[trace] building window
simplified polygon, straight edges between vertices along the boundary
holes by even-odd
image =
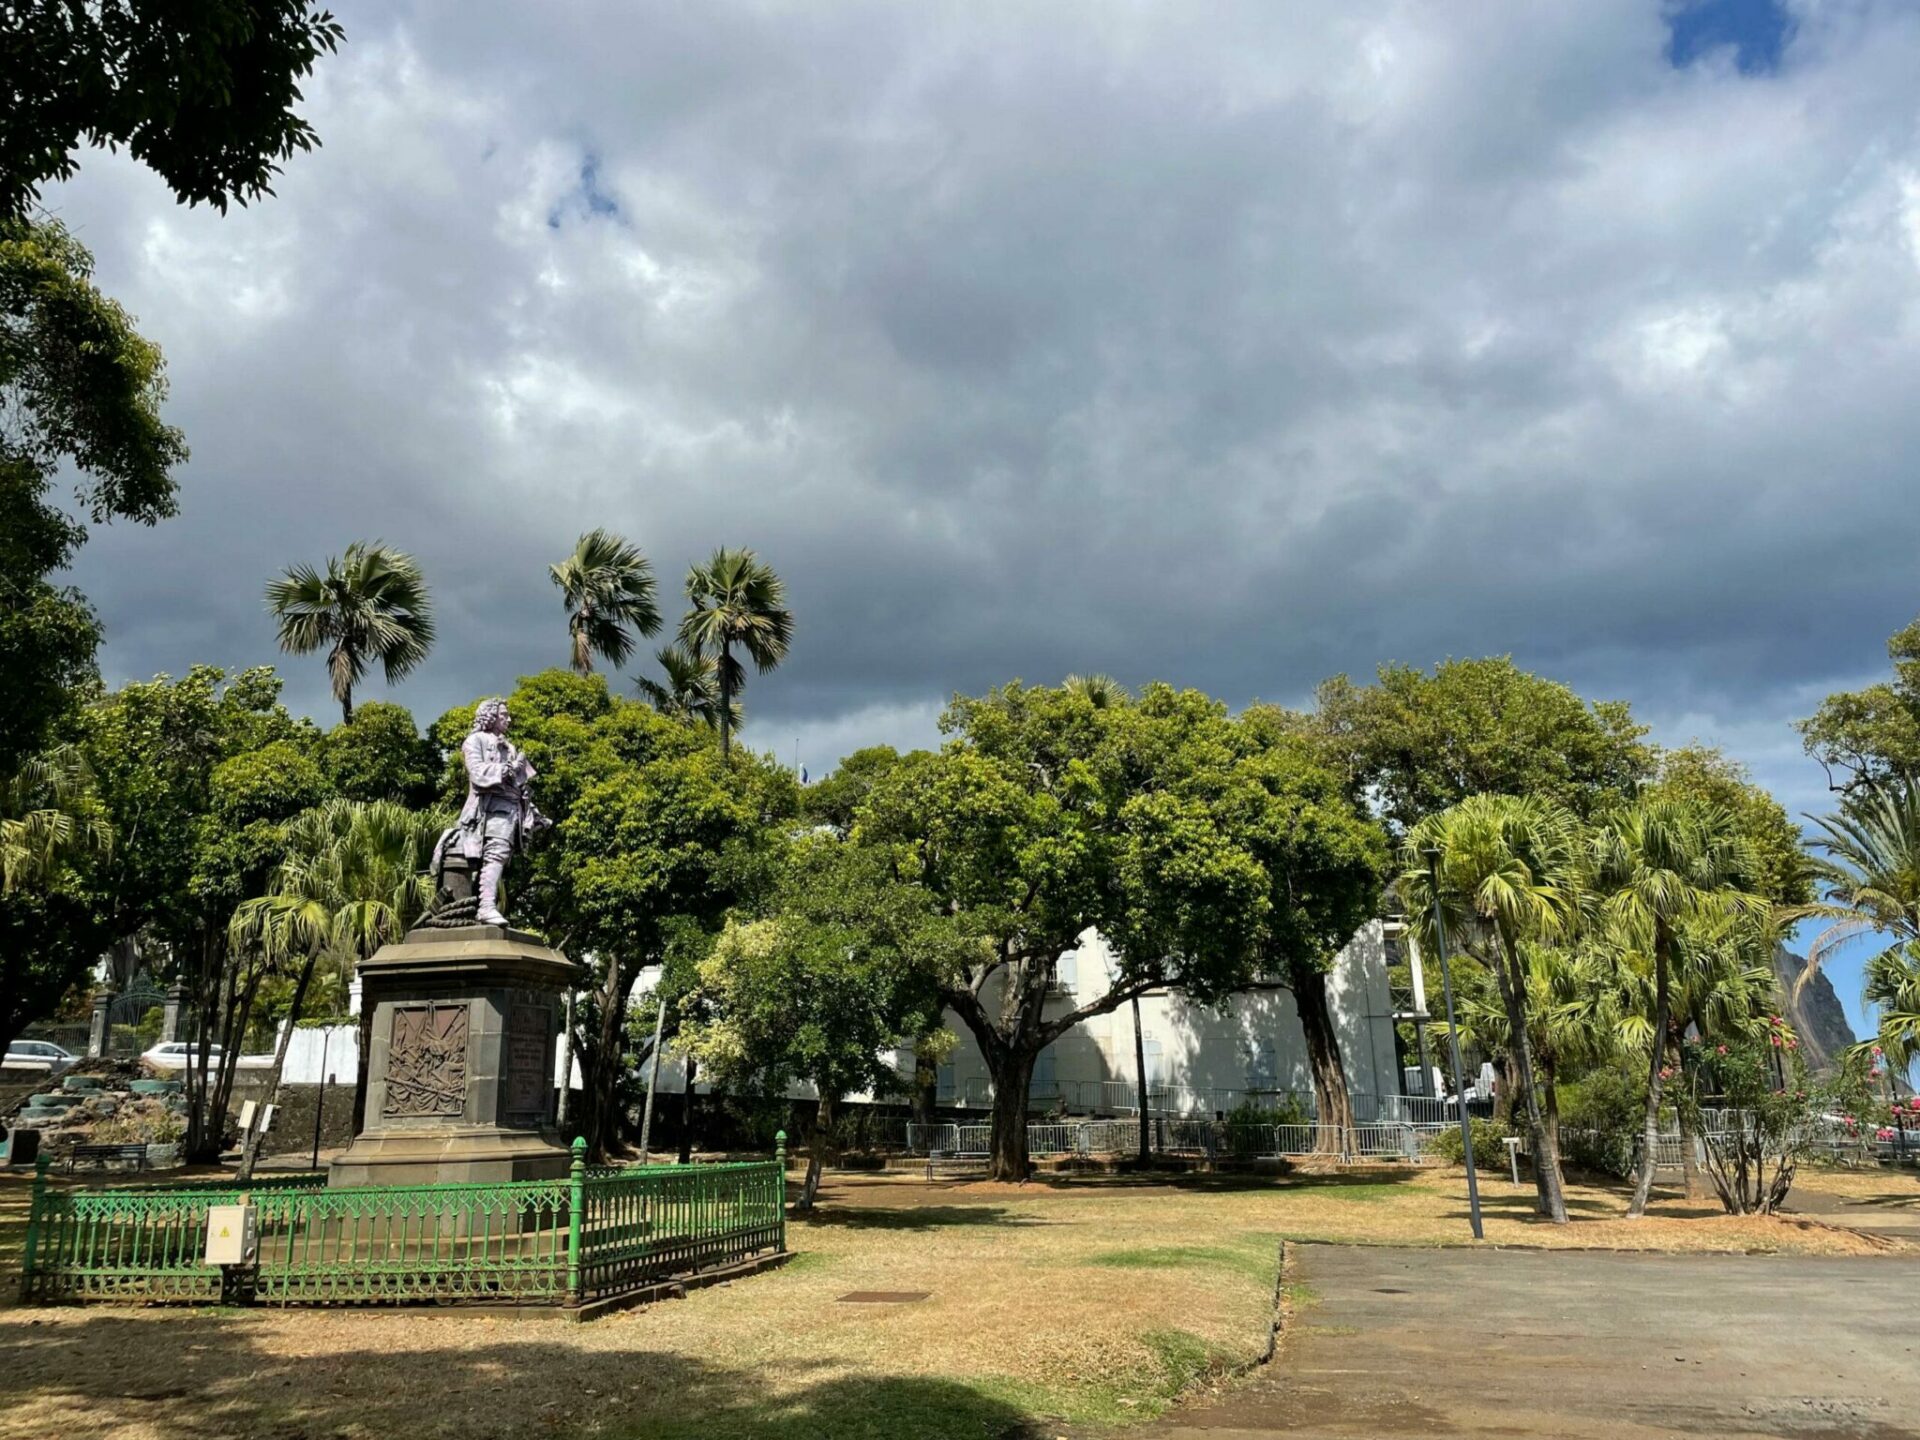
[[[1251,1090],[1271,1090],[1276,1088],[1276,1059],[1274,1043],[1270,1038],[1249,1040],[1245,1045],[1246,1087]]]
[[[1033,1073],[1030,1094],[1034,1099],[1051,1100],[1058,1097],[1058,1090],[1055,1052],[1050,1045],[1038,1052]]]
[[[1150,1092],[1162,1090],[1164,1082],[1163,1044],[1158,1038],[1146,1037],[1142,1042],[1146,1085]]]

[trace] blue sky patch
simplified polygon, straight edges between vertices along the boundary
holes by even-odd
[[[1781,53],[1793,29],[1791,18],[1779,0],[1685,0],[1668,11],[1670,35],[1668,57],[1674,68],[1684,68],[1704,54],[1723,47],[1734,47],[1738,71],[1749,75],[1771,73],[1778,68]]]

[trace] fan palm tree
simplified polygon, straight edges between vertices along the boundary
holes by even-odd
[[[745,671],[735,649],[743,652],[761,674],[771,671],[787,657],[794,621],[785,604],[784,583],[752,550],[720,548],[705,564],[691,568],[685,582],[691,608],[679,627],[679,640],[692,654],[714,662],[720,701],[720,730],[723,756],[729,756],[735,699],[744,685]]]
[[[550,567],[550,578],[562,590],[571,636],[571,667],[580,674],[592,673],[594,654],[604,657],[616,669],[624,664],[634,649],[634,631],[649,637],[659,630],[662,621],[656,605],[656,585],[651,565],[639,547],[610,531],[598,528],[580,535],[574,551],[564,560]]]
[[[681,645],[675,644],[656,650],[656,659],[663,672],[663,681],[641,676],[635,683],[640,694],[659,713],[677,719],[700,722],[716,728],[719,724],[720,710],[716,664],[711,660],[700,657]],[[737,726],[740,720],[740,706],[736,699],[732,706],[731,724]]]
[[[347,968],[401,935],[432,901],[432,878],[426,873],[433,846],[446,823],[444,816],[412,811],[391,801],[363,802],[337,799],[297,816],[288,828],[288,855],[275,872],[267,894],[240,904],[229,925],[230,942],[239,948],[253,948],[282,970],[298,966],[290,1006],[276,1050],[270,1089],[277,1092],[291,1035],[317,968],[326,959]],[[249,1135],[241,1164],[242,1179],[250,1175],[260,1136]]]
[[[92,771],[76,747],[62,745],[26,759],[15,773],[0,783],[0,895],[49,880],[66,862],[111,848],[111,829],[94,795]]]
[[[1657,1161],[1658,1126],[1668,1042],[1674,1017],[1674,983],[1684,928],[1766,916],[1766,902],[1745,887],[1754,884],[1754,857],[1728,811],[1716,806],[1697,806],[1669,797],[1649,796],[1608,816],[1595,835],[1596,864],[1606,916],[1618,935],[1632,937],[1652,961],[1654,996],[1649,1031],[1648,1092],[1638,1173],[1627,1218],[1639,1218],[1645,1213]]]
[[[1552,943],[1578,930],[1585,896],[1584,857],[1575,820],[1559,806],[1533,798],[1483,794],[1470,796],[1444,812],[1425,818],[1408,833],[1399,887],[1410,913],[1429,917],[1434,903],[1432,875],[1437,872],[1440,901],[1452,930],[1495,975],[1505,1015],[1513,1076],[1524,1098],[1541,1213],[1562,1224],[1567,1221],[1563,1176],[1542,1113],[1529,1032],[1526,944]],[[1437,852],[1432,873],[1427,864],[1428,851]]]
[[[352,692],[372,664],[380,664],[389,685],[403,678],[424,660],[436,638],[429,593],[416,559],[376,541],[351,543],[342,557],[329,557],[324,575],[305,565],[291,567],[266,587],[267,606],[277,620],[279,645],[288,654],[304,655],[327,647],[332,694],[342,707],[344,721],[352,722]]]
[[[1132,698],[1127,688],[1108,675],[1095,673],[1089,675],[1069,674],[1064,681],[1062,689],[1087,700],[1095,709],[1104,709],[1124,704]]]

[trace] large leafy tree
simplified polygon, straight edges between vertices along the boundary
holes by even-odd
[[[318,143],[312,128],[293,111],[302,81],[322,54],[335,51],[343,33],[329,13],[301,0],[198,0],[189,13],[151,0],[22,0],[10,6],[0,36],[0,73],[6,77],[5,104],[0,106],[0,217],[24,214],[45,182],[71,177],[82,145],[122,148],[158,173],[181,200],[225,206],[267,194],[281,161]]]
[[[966,944],[922,887],[895,878],[883,852],[814,835],[797,842],[763,918],[730,921],[697,971],[697,989],[686,1008],[697,1017],[688,1032],[689,1047],[710,1076],[733,1089],[778,1095],[795,1079],[811,1085],[818,1096],[801,1207],[811,1207],[832,1141],[836,1107],[847,1093],[865,1089],[882,1096],[903,1084],[887,1058],[889,1050],[933,1032],[940,1020],[939,980],[953,969]]]
[[[389,684],[397,683],[426,659],[436,636],[428,588],[415,558],[376,541],[351,543],[342,557],[329,557],[324,575],[309,565],[293,566],[266,588],[267,605],[276,620],[281,649],[296,656],[326,650],[331,689],[348,724],[354,719],[352,692],[373,664],[380,665]]]
[[[1838,692],[1827,697],[1812,716],[1798,723],[1806,751],[1825,767],[1834,788],[1845,794],[1920,777],[1920,619],[1895,633],[1886,644],[1893,669],[1892,678],[1852,692]]]
[[[230,678],[213,667],[196,667],[184,677],[134,683],[96,699],[82,714],[82,746],[117,841],[110,853],[90,869],[84,894],[100,948],[131,951],[129,962],[185,981],[199,1037],[236,1057],[261,985],[272,974],[256,951],[230,945],[229,922],[236,905],[262,891],[285,853],[285,824],[326,797],[327,781],[313,755],[319,737],[279,704],[280,681],[269,668],[248,670]],[[190,1146],[203,1156],[217,1152],[232,1082],[230,1067],[190,1071]]]
[[[689,651],[714,663],[719,693],[721,752],[729,757],[736,699],[746,683],[743,656],[762,674],[775,669],[787,656],[793,632],[793,617],[786,605],[784,582],[752,550],[720,548],[705,563],[690,568],[685,585],[690,608],[679,628],[679,640]]]
[[[1223,791],[1232,787],[1236,756],[1231,725],[1219,704],[1198,693],[1152,685],[1135,703],[1097,704],[1084,693],[1014,684],[977,698],[956,698],[941,722],[952,739],[939,754],[909,754],[880,777],[856,813],[854,842],[886,849],[900,877],[924,887],[972,947],[945,980],[941,997],[977,1040],[993,1081],[992,1169],[1000,1179],[1027,1175],[1026,1108],[1035,1061],[1044,1047],[1085,1019],[1117,1009],[1147,990],[1172,986],[1205,1003],[1255,981],[1272,885],[1265,869],[1234,833]],[[1097,931],[1114,957],[1107,992],[1051,1015],[1046,1001],[1058,957]]]
[[[1389,855],[1385,833],[1347,796],[1341,775],[1317,758],[1307,743],[1256,709],[1238,722],[1234,744],[1240,752],[1226,796],[1234,835],[1261,867],[1267,883],[1267,910],[1256,941],[1261,971],[1281,978],[1295,997],[1314,1085],[1317,1114],[1323,1127],[1351,1127],[1355,1115],[1334,1024],[1327,979],[1341,949],[1364,923],[1378,914],[1382,877]],[[1321,1131],[1326,1148],[1338,1148],[1339,1137],[1331,1128]]]
[[[1410,911],[1430,925],[1437,876],[1439,903],[1448,923],[1450,939],[1470,950],[1495,977],[1505,1015],[1512,1076],[1524,1098],[1540,1212],[1561,1225],[1568,1221],[1559,1156],[1545,1122],[1531,1044],[1528,1008],[1528,946],[1552,943],[1577,932],[1586,881],[1586,851],[1577,821],[1561,806],[1538,798],[1489,794],[1472,796],[1420,822],[1408,833],[1402,853],[1403,872],[1398,883]]]
[[[0,526],[0,688],[8,697],[8,723],[0,729],[0,776],[46,745],[92,671],[100,627],[82,595],[53,581],[86,537],[83,526],[50,502],[55,476],[71,471],[80,508],[97,524],[120,518],[150,525],[176,512],[174,469],[187,458],[182,436],[159,417],[166,384],[160,351],[135,330],[130,316],[93,286],[93,258],[60,223],[0,219],[0,483],[6,524]]]
[[[343,798],[364,801],[388,800],[416,809],[428,806],[439,787],[443,769],[438,749],[419,733],[411,713],[400,705],[376,701],[356,705],[352,720],[336,726],[326,734],[317,756],[332,790]]]
[[[1727,810],[1654,794],[1606,815],[1597,835],[1597,877],[1608,922],[1622,935],[1633,936],[1651,958],[1654,984],[1642,1150],[1628,1219],[1645,1213],[1657,1160],[1657,1137],[1675,996],[1674,984],[1686,930],[1746,919],[1764,919],[1768,907],[1756,892],[1754,855]]]
[[[551,580],[561,591],[569,622],[571,667],[580,674],[591,674],[596,653],[617,669],[625,664],[635,645],[635,635],[652,636],[662,623],[656,602],[656,584],[650,563],[637,545],[608,530],[598,528],[582,534],[566,559],[549,567]]]
[[[1357,790],[1374,796],[1394,826],[1406,828],[1476,793],[1531,797],[1587,816],[1626,796],[1653,772],[1654,754],[1625,702],[1588,703],[1566,686],[1519,669],[1508,657],[1444,661],[1430,672],[1399,665],[1382,666],[1374,686],[1355,686],[1343,675],[1321,685],[1314,714],[1300,723],[1349,774]]]

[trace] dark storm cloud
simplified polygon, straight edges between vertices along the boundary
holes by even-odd
[[[1660,2],[1631,5],[1330,6],[365,6],[344,13],[351,44],[309,87],[323,151],[291,162],[276,200],[226,218],[182,210],[131,164],[100,157],[54,201],[171,360],[174,416],[195,446],[178,521],[96,537],[78,575],[107,618],[111,677],[273,656],[259,589],[275,569],[377,535],[422,555],[442,606],[442,645],[400,697],[426,716],[566,654],[561,614],[543,568],[596,523],[638,538],[674,593],[686,564],[718,543],[754,544],[787,576],[802,628],[788,669],[750,687],[751,739],[821,765],[865,740],[925,741],[947,692],[1083,669],[1198,684],[1231,699],[1301,699],[1328,672],[1506,650],[1593,693],[1627,697],[1671,739],[1722,739],[1799,804],[1815,797],[1787,724],[1827,689],[1873,673],[1884,636],[1920,608],[1911,570],[1920,517],[1906,501],[1920,436],[1920,16],[1900,5],[1796,9],[1757,64],[1739,40],[1676,47]],[[290,697],[324,714],[321,666],[290,662]]]

